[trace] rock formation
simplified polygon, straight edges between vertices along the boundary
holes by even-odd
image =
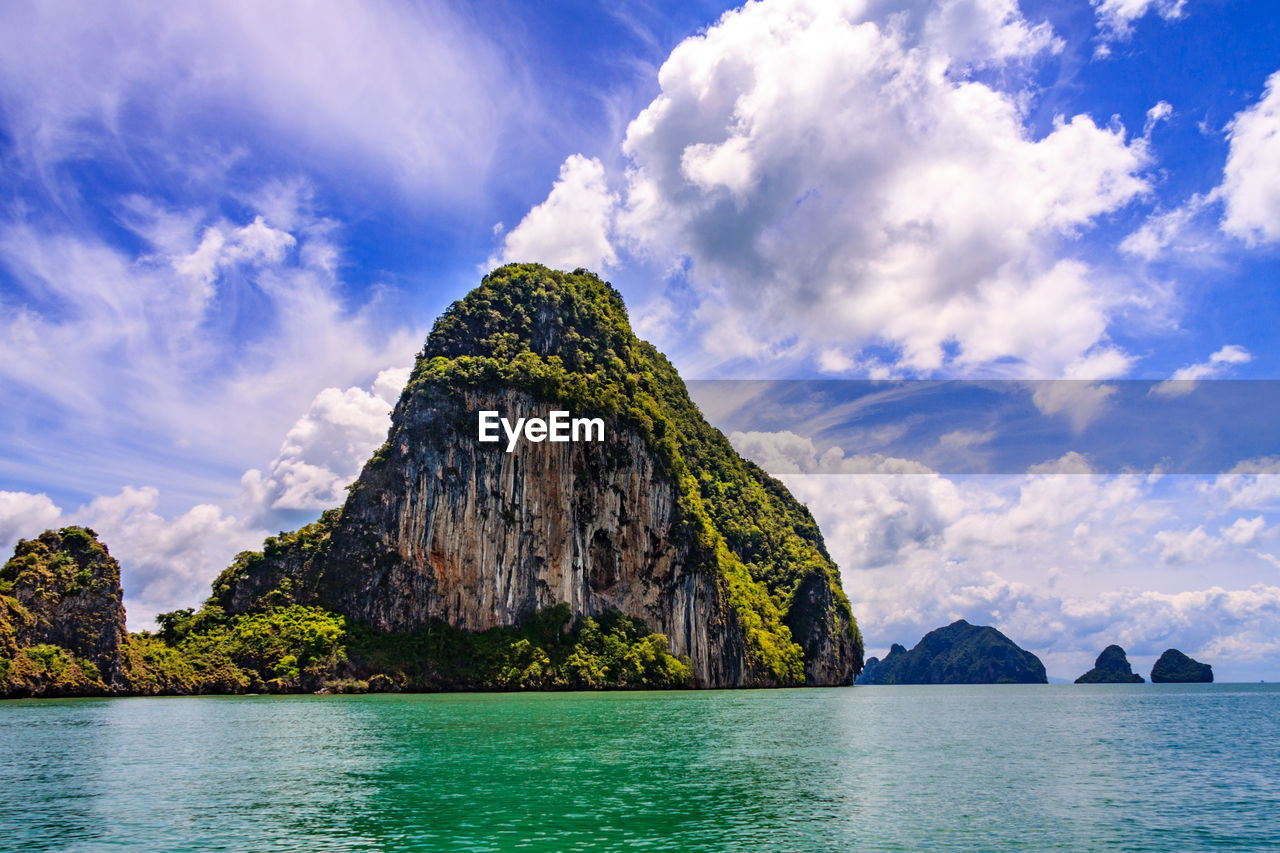
[[[92,530],[82,527],[68,527],[19,542],[12,557],[0,569],[0,695],[20,696],[75,695],[116,692],[125,688],[120,651],[125,639],[125,620],[118,566]]]
[[[499,268],[437,321],[392,417],[388,441],[366,465],[341,512],[330,513],[300,544],[243,556],[215,584],[214,601],[228,613],[250,613],[284,602],[321,606],[381,632],[408,632],[439,621],[470,632],[516,625],[561,602],[579,619],[618,611],[668,638],[673,653],[687,659],[697,687],[849,684],[861,667],[861,641],[838,575],[811,515],[775,480],[736,454],[722,434],[704,421],[669,361],[631,332],[622,300],[611,286],[583,270],[568,275],[531,264]],[[554,409],[604,420],[604,441],[479,441],[478,414],[494,410],[508,420],[549,416]]]
[[[1143,683],[1144,679],[1140,675],[1133,673],[1123,648],[1113,644],[1105,648],[1095,661],[1095,666],[1077,679],[1075,683]]]
[[[910,651],[895,643],[885,659],[870,658],[858,680],[858,684],[987,684],[1048,683],[1044,666],[1035,655],[1020,648],[998,630],[988,626],[974,626],[963,619],[931,631]]]
[[[1213,683],[1213,674],[1211,665],[1198,662],[1176,649],[1168,649],[1158,659],[1151,672],[1151,682],[1156,683]]]

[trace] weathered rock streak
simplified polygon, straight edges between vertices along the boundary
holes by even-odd
[[[509,388],[487,393],[429,391],[406,397],[394,416],[400,427],[382,458],[367,465],[344,509],[330,561],[321,594],[328,605],[383,631],[408,631],[435,617],[470,631],[519,623],[537,611],[567,601],[575,616],[597,616],[611,608],[644,620],[653,630],[667,635],[674,653],[688,656],[699,686],[737,686],[747,675],[741,633],[715,577],[685,569],[687,549],[675,532],[678,513],[675,488],[638,434],[608,421],[604,442],[519,442],[514,450],[476,440],[477,411],[494,408],[508,418],[548,416],[554,405],[536,401],[526,392]],[[837,684],[832,664],[820,664],[816,677]]]

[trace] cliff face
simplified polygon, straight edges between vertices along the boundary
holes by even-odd
[[[548,417],[553,406],[514,388],[450,391],[433,386],[406,398],[396,412],[396,436],[382,458],[367,467],[347,503],[333,537],[330,564],[343,570],[326,572],[318,584],[319,600],[383,632],[408,631],[436,618],[469,632],[522,623],[539,611],[567,602],[574,617],[598,617],[613,609],[638,619],[669,638],[673,654],[688,656],[700,683],[739,686],[747,677],[742,629],[727,613],[727,604],[713,574],[690,569],[690,542],[679,537],[676,491],[639,435],[614,419],[605,425],[608,442],[519,442],[510,454],[503,445],[477,442],[475,434],[476,411],[497,410],[509,418]]]
[[[1097,657],[1094,667],[1077,679],[1075,683],[1143,683],[1144,679],[1140,675],[1133,673],[1123,648],[1114,644],[1109,646]]]
[[[47,531],[34,540],[20,540],[13,556],[0,571],[0,691],[6,695],[40,696],[114,692],[125,688],[121,665],[121,650],[125,637],[125,618],[117,564],[90,529],[69,526],[58,531]]]
[[[1047,676],[1042,663],[1034,654],[1022,649],[1000,632],[990,626],[974,626],[962,619],[950,625],[930,631],[911,651],[895,644],[884,660],[869,659],[858,684],[984,684],[1047,683]]]
[[[575,620],[619,611],[667,637],[672,653],[687,657],[696,686],[847,685],[862,667],[861,639],[812,516],[778,482],[736,455],[722,434],[705,422],[667,359],[632,334],[620,297],[608,284],[585,272],[565,274],[530,264],[500,268],[437,322],[393,415],[388,441],[368,463],[340,513],[326,518],[301,545],[282,546],[276,555],[244,555],[215,585],[215,599],[229,614],[262,610],[269,596],[325,607],[382,632],[405,632],[439,620],[468,631],[518,625],[554,605],[567,604]],[[604,441],[537,442],[478,441],[478,412],[495,411],[508,420],[548,416],[553,409],[604,421]]]
[[[849,642],[849,633],[857,630],[841,606],[848,607],[827,572],[812,571],[798,583],[791,604],[783,620],[803,648],[806,683],[814,685],[848,685],[863,668],[862,649],[859,636],[854,643]]]
[[[1158,659],[1151,673],[1151,682],[1156,683],[1211,683],[1213,679],[1212,666],[1198,662],[1176,649],[1168,649]]]

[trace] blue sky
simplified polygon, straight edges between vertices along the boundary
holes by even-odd
[[[625,294],[635,326],[693,379],[1060,379],[1006,418],[926,419],[910,443],[795,422],[722,423],[742,449],[777,464],[819,516],[874,651],[960,616],[1019,632],[1064,676],[1123,636],[1141,658],[1167,640],[1241,678],[1280,677],[1276,463],[1259,428],[1252,442],[1221,441],[1195,477],[1122,474],[1107,444],[1136,430],[1121,380],[1275,380],[1280,189],[1280,31],[1272,4],[1258,0],[1026,0],[768,0],[743,7],[713,3],[269,4],[6,4],[0,23],[0,547],[56,523],[93,523],[122,561],[131,625],[199,599],[231,555],[334,504],[380,437],[407,367],[436,315],[503,259],[596,268]],[[1028,418],[1056,435],[1043,460],[993,479],[960,477],[935,451],[1024,447]],[[1218,435],[1213,405],[1197,408],[1197,434]],[[931,410],[900,403],[903,424]]]

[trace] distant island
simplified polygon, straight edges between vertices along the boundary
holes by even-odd
[[[387,441],[368,461],[345,503],[308,526],[267,539],[261,551],[241,553],[216,580],[204,605],[159,615],[157,633],[126,634],[118,565],[92,530],[72,526],[23,540],[0,572],[0,696],[348,691],[820,686],[850,684],[863,665],[862,638],[813,515],[780,483],[740,456],[701,415],[669,360],[633,334],[621,297],[613,287],[585,269],[567,273],[535,265],[509,265],[494,271],[436,321],[394,412]],[[558,412],[592,426],[591,440],[560,439]],[[484,434],[495,423],[521,424],[518,438],[496,441]]]
[[[1177,649],[1167,649],[1156,662],[1151,673],[1151,683],[1209,683],[1213,681],[1212,666],[1195,661]],[[1123,648],[1117,645],[1110,645],[1098,656],[1094,668],[1078,678],[1075,683],[1080,684],[1136,683],[1144,683],[1143,676],[1133,673]]]
[[[1144,683],[1143,677],[1132,672],[1131,666],[1123,648],[1115,644],[1107,646],[1099,655],[1093,668],[1076,679],[1075,684],[1126,683]]]
[[[1151,673],[1151,682],[1156,683],[1213,683],[1212,666],[1194,660],[1177,649],[1167,649],[1158,659]]]
[[[1019,647],[1001,632],[990,626],[975,626],[962,619],[927,633],[911,651],[896,643],[884,659],[870,658],[856,683],[869,685],[944,684],[1018,684],[1047,683],[1046,671],[1041,661],[1033,654]]]

